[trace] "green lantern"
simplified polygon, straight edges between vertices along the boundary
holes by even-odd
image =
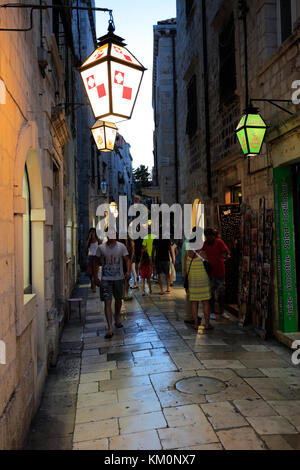
[[[255,156],[260,154],[261,150],[264,140],[267,128],[266,124],[256,108],[248,107],[241,119],[236,130],[237,137],[239,141],[245,156]]]

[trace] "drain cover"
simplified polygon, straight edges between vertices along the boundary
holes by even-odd
[[[218,393],[226,388],[226,384],[220,380],[214,378],[206,377],[193,377],[189,378],[183,379],[176,383],[175,387],[178,391],[189,394],[199,394],[208,395]]]

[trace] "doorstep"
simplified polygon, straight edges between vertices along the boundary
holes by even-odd
[[[292,346],[293,342],[297,340],[300,341],[300,332],[292,333],[285,333],[281,331],[277,330],[275,334],[276,337],[279,341],[287,346],[292,349]]]

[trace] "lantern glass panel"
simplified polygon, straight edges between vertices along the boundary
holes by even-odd
[[[242,129],[241,130],[237,132],[237,136],[244,154],[247,155],[248,153],[248,148],[245,131],[246,130]]]
[[[266,131],[266,128],[247,128],[247,133],[248,137],[249,147],[250,154],[255,155],[259,154],[262,146]]]
[[[131,68],[125,65],[114,62],[111,62],[111,70],[112,92],[112,103],[113,107],[112,112],[115,114],[130,118],[133,107],[137,94],[142,77],[143,72],[139,70]]]
[[[116,59],[124,61],[130,64],[133,64],[141,66],[140,62],[138,62],[136,58],[124,47],[118,45],[112,44],[111,52],[111,56],[116,58]]]
[[[237,130],[243,127],[245,123],[246,117],[246,115],[244,115],[241,119],[237,127]]]
[[[117,130],[113,129],[109,127],[106,127],[105,132],[106,130],[106,149],[107,147],[108,151],[112,151],[114,150],[114,146],[117,133]]]
[[[249,114],[247,120],[247,124],[245,125],[250,126],[261,127],[266,128],[266,125],[262,118],[259,114]]]
[[[90,102],[94,115],[97,116],[109,114],[110,111],[109,106],[109,95],[108,72],[108,67],[106,62],[97,65],[86,70],[81,73],[82,79]]]
[[[83,64],[82,67],[84,67],[87,65],[97,61],[107,56],[108,52],[108,44],[106,44],[96,49]]]
[[[93,136],[97,146],[98,150],[103,151],[105,147],[105,142],[104,127],[97,127],[99,128],[92,129]]]

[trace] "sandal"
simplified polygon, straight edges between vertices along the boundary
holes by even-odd
[[[115,323],[115,327],[118,328],[123,328],[123,324],[121,323]]]
[[[104,338],[107,339],[111,339],[113,337],[113,333],[107,333]]]
[[[212,330],[215,328],[211,325],[207,326],[206,327],[205,325],[204,330],[208,331],[206,330]]]

